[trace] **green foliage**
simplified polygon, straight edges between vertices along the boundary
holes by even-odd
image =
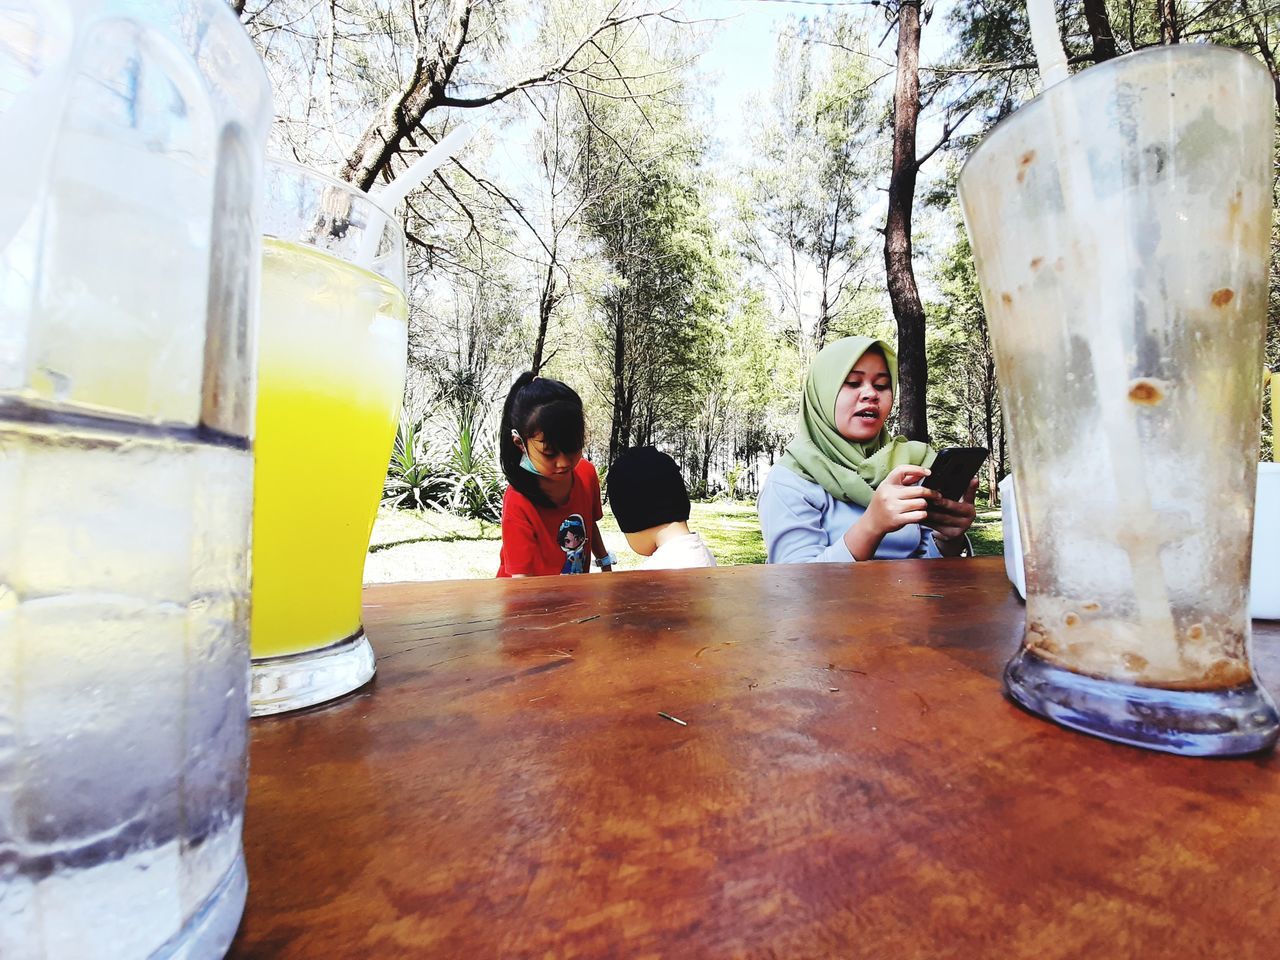
[[[957,140],[956,145],[966,150],[987,129],[1035,93],[1039,83],[1024,0],[960,0],[950,10],[947,23],[956,41],[948,62],[925,78],[924,94],[942,97],[960,109],[975,108],[981,120],[975,135]],[[1262,4],[1239,3],[1234,0],[1188,0],[1172,5],[1180,42],[1208,42],[1243,49],[1264,59],[1275,56],[1276,32],[1275,11]],[[1148,0],[1108,0],[1104,5],[1116,53],[1120,55],[1162,44],[1160,13],[1162,5]],[[1090,67],[1096,54],[1082,0],[1058,0],[1055,5],[1065,53],[1076,71]]]
[[[749,184],[739,197],[737,238],[741,253],[768,281],[795,345],[818,349],[861,310],[859,295],[865,288],[869,269],[877,263],[878,238],[860,222],[868,201],[867,185],[880,173],[879,141],[882,110],[874,95],[864,22],[846,13],[796,20],[791,31],[779,38],[771,98],[752,134],[753,161],[745,172]],[[806,321],[815,287],[818,301],[815,329],[806,330]]]
[[[708,497],[713,490],[712,461],[721,464],[730,496],[741,494],[744,479],[754,475],[750,466],[761,453],[776,449],[789,440],[794,426],[803,365],[796,348],[775,332],[773,319],[761,293],[747,286],[736,293],[719,340],[715,361],[716,377],[704,385],[702,401],[694,419],[667,434],[685,468],[693,496]],[[740,472],[730,475],[736,466]]]
[[[740,462],[735,461],[732,466],[726,473],[726,489],[725,494],[726,498],[731,500],[736,499],[738,482],[745,472],[745,465]]]
[[[932,389],[930,396],[930,432],[939,442],[970,443],[977,435],[973,422],[974,387],[987,372],[990,350],[985,317],[968,238],[960,231],[936,271],[936,280],[942,298],[930,311],[932,321],[927,342]]]
[[[580,174],[586,195],[591,197],[582,214],[583,227],[609,272],[594,295],[595,316],[589,330],[592,366],[610,372],[607,392],[611,425],[610,458],[622,447],[653,442],[663,425],[690,421],[702,404],[705,384],[719,380],[716,359],[721,336],[719,319],[724,313],[727,268],[703,196],[705,184],[695,169],[703,148],[702,139],[686,122],[680,105],[673,101],[661,116],[662,124],[647,134],[659,150],[642,166],[629,163],[616,145],[636,135],[636,118],[620,111],[607,97],[588,101],[592,122],[577,133],[593,144]],[[602,125],[610,135],[602,140],[598,135]]]
[[[981,445],[991,450],[991,459],[981,473],[982,492],[990,501],[994,493],[989,487],[1007,472],[1002,459],[1004,445],[1002,412],[992,346],[969,242],[953,209],[956,222],[955,240],[947,250],[934,274],[942,298],[928,310],[931,320],[926,342],[930,381],[928,408],[930,432],[935,447]]]
[[[865,19],[850,7],[792,20],[779,32],[775,64],[758,64],[762,96],[747,117],[700,115],[709,98],[694,71],[704,28],[673,13],[632,19],[663,7],[634,0],[538,0],[526,5],[470,2],[467,41],[448,86],[454,97],[504,89],[528,71],[581,51],[553,80],[473,110],[433,108],[389,170],[399,170],[465,113],[493,130],[530,130],[529,177],[511,175],[505,135],[477,136],[459,164],[445,165],[410,198],[404,218],[409,233],[410,371],[406,410],[385,486],[388,504],[496,518],[502,489],[489,434],[514,372],[528,366],[540,317],[546,317],[545,372],[575,386],[586,404],[589,449],[603,478],[612,446],[655,442],[678,458],[694,493],[750,493],[765,454],[778,452],[792,438],[806,363],[819,343],[852,333],[894,336],[882,289],[878,204],[888,175],[886,118],[893,66],[881,8]],[[443,0],[317,5],[307,0],[261,0],[246,7],[245,24],[267,61],[283,112],[272,130],[277,152],[338,171],[363,128],[398,100],[416,62],[444,42],[458,9]],[[954,169],[933,182],[931,219],[917,218],[913,242],[917,276],[930,272],[928,414],[935,443],[1000,445],[1001,425],[985,321],[968,246],[954,211]],[[959,0],[947,8],[954,49],[947,62],[920,67],[925,116],[955,119],[971,110],[951,148],[963,153],[994,123],[1034,95],[1038,84],[1023,0]],[[1273,62],[1278,20],[1273,9],[1236,0],[1188,0],[1174,4],[1184,42],[1223,42]],[[1160,3],[1105,0],[1120,53],[1160,43]],[[1095,51],[1081,0],[1055,0],[1072,69],[1086,69]],[[717,170],[709,121],[750,124],[752,160]],[[1274,239],[1267,363],[1280,368],[1280,239]],[[611,17],[619,23],[583,44],[584,33]],[[923,156],[934,136],[924,124],[917,153]],[[943,27],[926,15],[926,42]],[[1264,451],[1274,426],[1263,425]]]
[[[496,450],[480,452],[474,443],[471,424],[464,422],[445,462],[445,474],[448,480],[446,496],[439,502],[440,507],[451,513],[482,520],[500,520],[503,495],[506,483],[496,466]]]
[[[496,466],[496,454],[491,450],[480,451],[475,444],[471,425],[465,421],[461,422],[452,437],[438,436],[433,443],[424,421],[413,422],[403,417],[397,431],[393,453],[384,487],[382,505],[410,509],[431,509],[483,521],[497,521],[500,517],[505,482]]]
[[[392,455],[384,485],[382,505],[411,509],[423,509],[433,506],[445,488],[444,480],[429,455],[425,436],[420,425],[402,416],[397,428]]]

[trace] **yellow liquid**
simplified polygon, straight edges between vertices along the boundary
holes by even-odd
[[[395,435],[405,381],[407,342],[407,305],[404,295],[388,280],[307,247],[266,238],[264,246],[256,437],[251,644],[254,658],[303,652],[338,642],[360,629],[363,567]]]

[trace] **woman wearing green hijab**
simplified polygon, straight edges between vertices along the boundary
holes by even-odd
[[[892,406],[897,375],[896,353],[886,342],[865,337],[848,337],[827,345],[817,355],[806,378],[799,432],[778,464],[770,472],[759,496],[759,511],[770,563],[868,560],[960,555],[966,545],[965,533],[975,519],[974,484],[960,503],[920,486],[936,454],[926,443],[889,436],[884,426]]]

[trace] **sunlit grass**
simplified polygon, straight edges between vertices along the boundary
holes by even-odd
[[[691,531],[699,533],[721,565],[763,563],[765,559],[763,537],[754,503],[739,501],[714,501],[692,504],[689,526]],[[637,568],[642,560],[630,551],[612,516],[606,507],[606,515],[600,526],[607,544],[620,559],[619,570]]]
[[[500,525],[439,513],[386,508],[379,510],[365,573],[365,582],[491,578],[497,573],[500,545]],[[693,504],[689,524],[691,531],[699,532],[721,565],[757,564],[765,562],[765,547],[754,502],[720,500]],[[970,533],[977,555],[999,555],[1003,552],[1000,514],[998,510],[981,512]],[[618,558],[618,571],[637,569],[644,560],[631,551],[607,507],[600,527],[607,546]]]
[[[980,511],[977,518],[969,533],[970,539],[976,555],[988,555],[999,556],[1003,555],[1003,540],[1001,516],[999,509],[991,511]]]

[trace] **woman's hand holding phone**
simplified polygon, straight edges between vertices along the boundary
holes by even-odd
[[[903,465],[893,469],[877,488],[866,512],[872,526],[882,536],[900,529],[910,524],[923,522],[927,518],[930,500],[938,494],[920,485],[922,480],[931,473],[927,467]]]
[[[845,543],[855,560],[870,560],[885,536],[910,524],[924,522],[928,514],[929,502],[939,494],[920,486],[920,481],[930,473],[927,467],[902,465],[893,469],[879,485],[864,513],[845,534]]]
[[[979,480],[975,476],[970,482],[966,492],[960,501],[949,500],[939,495],[930,503],[924,523],[934,531],[936,544],[943,556],[956,556],[962,552],[965,545],[964,536],[977,517],[975,503]]]

